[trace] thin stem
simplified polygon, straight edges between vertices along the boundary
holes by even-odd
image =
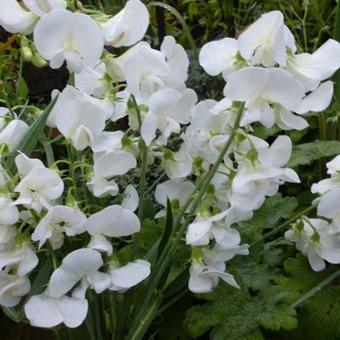
[[[314,206],[311,206],[307,208],[293,216],[292,218],[276,227],[274,229],[267,233],[263,235],[263,237],[257,240],[250,244],[249,248],[250,248],[263,241],[266,239],[271,237],[287,226],[294,222],[300,217],[304,215],[309,212],[315,208]]]
[[[140,175],[139,192],[139,197],[140,197],[139,201],[138,216],[141,222],[143,218],[145,199],[146,177],[147,167],[147,154],[148,152],[147,147],[142,137],[140,136],[139,145],[141,150],[141,171]],[[135,97],[132,95],[131,97],[136,111],[138,122],[139,128],[139,132],[141,136],[142,119],[142,116],[137,102]]]
[[[291,307],[296,308],[300,306],[313,296],[323,288],[330,283],[336,278],[339,276],[340,276],[340,269],[339,269],[333,273],[328,277],[322,281],[308,292],[291,305]]]

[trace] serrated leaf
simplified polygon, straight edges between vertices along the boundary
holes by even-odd
[[[310,164],[314,161],[320,159],[324,157],[328,157],[333,156],[340,153],[340,141],[317,141],[315,142],[307,143],[294,146],[292,152],[291,159],[287,166],[292,168],[302,165],[306,165]]]
[[[282,333],[283,337],[291,340],[304,338],[312,340],[327,339],[340,339],[340,303],[339,299],[340,293],[340,284],[334,282],[323,288],[313,296],[308,299],[298,308],[298,322],[299,326],[296,330]],[[339,268],[331,266],[320,272],[315,272],[311,269],[307,259],[299,254],[297,258],[291,258],[284,262],[284,267],[286,274],[277,278],[276,282],[289,293],[292,303],[316,286],[332,273]]]
[[[264,293],[256,296],[251,296],[245,291],[241,289],[236,289],[221,282],[218,287],[210,294],[205,294],[204,297],[207,301],[205,304],[192,307],[188,312],[186,316],[185,323],[186,328],[191,336],[196,337],[204,335],[211,328],[210,338],[214,340],[235,339],[242,339],[251,337],[259,338],[259,327],[262,326],[269,330],[288,329],[292,329],[297,326],[296,311],[287,303],[288,293],[278,286],[273,286]]]

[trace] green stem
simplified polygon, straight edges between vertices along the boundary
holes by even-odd
[[[263,241],[268,238],[272,237],[273,236],[281,230],[288,226],[289,225],[294,222],[300,217],[304,215],[309,212],[315,208],[314,206],[311,206],[307,208],[293,216],[292,218],[276,227],[274,229],[267,233],[263,235],[263,237],[257,240],[250,244],[249,248],[250,248]]]
[[[152,276],[150,278],[149,284],[146,288],[146,293],[140,306],[136,312],[130,330],[128,339],[132,339],[137,330],[138,326],[141,322],[146,322],[146,318],[151,317],[145,313],[149,304],[149,302],[157,290],[157,287],[163,276],[180,240],[189,224],[191,223],[191,219],[199,205],[209,185],[219,166],[230,147],[235,137],[236,132],[239,127],[244,108],[244,104],[242,103],[237,113],[236,119],[228,140],[225,145],[218,158],[210,170],[199,183],[199,189],[198,194],[194,201],[190,210],[188,218],[185,219],[182,225],[182,220],[190,203],[187,202],[181,210],[174,224],[173,230],[179,229],[176,236],[169,239],[172,241],[167,244],[157,264],[159,267],[154,269]],[[193,195],[196,191],[194,189]]]
[[[154,317],[157,314],[157,310],[161,301],[161,300],[160,296],[159,298],[155,299],[153,303],[151,304],[146,312],[145,316],[138,325],[137,329],[136,330],[131,337],[127,338],[130,340],[138,340],[142,339],[147,329],[152,321]]]
[[[147,147],[142,137],[140,136],[139,144],[141,152],[141,168],[139,188],[139,201],[138,216],[141,221],[143,220],[144,209],[145,199],[146,177],[147,167],[147,154],[148,152]],[[139,128],[139,133],[141,136],[142,120],[142,116],[137,102],[135,97],[131,94],[132,101],[134,105],[137,116]]]
[[[296,308],[300,306],[317,293],[323,288],[330,283],[336,278],[340,275],[340,269],[339,269],[333,273],[328,277],[322,281],[308,292],[291,305],[291,307]]]

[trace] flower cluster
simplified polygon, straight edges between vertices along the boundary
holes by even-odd
[[[107,290],[123,292],[146,279],[150,273],[150,263],[141,258],[122,264],[115,255],[115,238],[123,239],[139,232],[141,228],[141,218],[135,213],[145,199],[141,184],[137,189],[129,174],[141,163],[140,177],[148,166],[159,166],[169,178],[155,186],[154,200],[162,207],[155,217],[163,218],[169,200],[174,214],[184,211],[185,218],[191,219],[185,235],[185,243],[191,248],[189,289],[194,293],[210,292],[221,279],[235,287],[239,287],[233,276],[226,271],[226,263],[235,256],[248,254],[248,245],[242,243],[236,223],[251,219],[254,211],[261,207],[267,197],[275,195],[284,182],[299,183],[299,176],[291,169],[286,167],[291,155],[292,141],[282,133],[271,144],[253,134],[254,126],[259,123],[268,128],[276,125],[283,130],[307,128],[306,113],[323,111],[330,103],[333,91],[332,81],[326,81],[340,66],[340,44],[331,39],[312,54],[298,53],[292,33],[284,24],[282,14],[276,11],[265,14],[241,34],[238,39],[227,38],[209,43],[200,50],[200,63],[207,73],[214,76],[222,74],[226,82],[221,102],[210,99],[199,102],[195,91],[186,87],[189,59],[184,49],[170,36],[165,37],[158,51],[147,42],[141,42],[149,25],[149,13],[140,0],[129,0],[119,13],[111,17],[98,12],[69,11],[65,0],[7,0],[0,3],[0,25],[10,32],[28,36],[22,53],[27,60],[37,55],[48,61],[50,67],[56,69],[65,64],[72,75],[69,84],[60,92],[53,90],[52,95],[56,102],[46,122],[47,128],[63,141],[70,153],[81,157],[84,153],[91,164],[79,163],[86,186],[82,189],[97,204],[94,212],[85,211],[83,203],[73,199],[71,193],[78,190],[71,173],[59,168],[58,160],[46,167],[42,161],[21,153],[15,157],[16,173],[0,168],[0,305],[10,307],[17,305],[22,297],[30,293],[29,275],[46,254],[53,258],[54,269],[44,291],[38,295],[29,295],[24,306],[26,316],[35,326],[50,327],[63,323],[69,327],[76,327],[84,321],[88,309],[87,290],[100,294]],[[0,108],[0,142],[7,153],[14,149],[30,127],[5,108]],[[309,239],[316,239],[311,233],[324,228],[325,221],[318,222],[306,220],[305,232]],[[335,220],[330,230],[338,232],[335,215],[321,200],[319,215]],[[119,130],[117,122],[123,119],[128,122],[128,129]],[[121,187],[121,175],[131,180],[126,187]],[[181,138],[179,145],[171,144],[174,134]],[[329,242],[329,236],[319,236],[322,244]],[[332,191],[322,196],[324,203],[328,196],[340,193]],[[332,262],[324,250],[321,257]],[[202,193],[197,189],[205,185],[208,189]]]
[[[308,218],[304,216],[292,226],[292,228],[285,233],[285,237],[289,240],[295,243],[297,249],[307,256],[310,264],[314,271],[322,271],[326,266],[325,261],[335,264],[340,264],[340,212],[338,199],[340,199],[340,156],[337,156],[331,161],[327,163],[327,172],[331,177],[320,181],[312,185],[311,192],[321,196],[314,202],[317,208],[317,216],[320,218]]]

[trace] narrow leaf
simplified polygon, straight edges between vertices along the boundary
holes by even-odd
[[[10,154],[5,162],[5,166],[7,170],[11,171],[13,168],[15,159],[19,150],[27,155],[30,155],[36,146],[41,136],[45,126],[47,120],[57,100],[57,95],[45,109],[42,114],[38,117],[32,125],[27,133]]]
[[[171,203],[169,199],[167,199],[167,211],[166,216],[165,225],[160,241],[158,249],[158,257],[159,259],[172,233],[173,225],[173,217]]]

